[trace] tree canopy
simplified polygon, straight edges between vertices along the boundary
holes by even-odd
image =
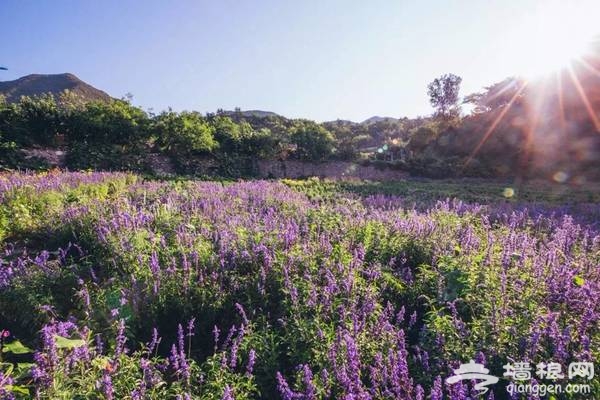
[[[428,93],[431,105],[436,109],[436,116],[443,118],[450,118],[458,116],[460,112],[458,105],[460,86],[462,78],[456,75],[449,73],[451,74],[445,74],[435,79],[428,86]]]

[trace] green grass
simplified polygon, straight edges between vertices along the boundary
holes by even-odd
[[[379,195],[377,194],[402,196],[408,201],[420,202],[450,198],[456,198],[464,201],[482,203],[519,202],[537,203],[556,205],[588,203],[600,203],[600,184],[590,184],[586,186],[575,186],[563,185],[550,182],[531,182],[520,184],[508,182],[477,180],[410,180],[391,182],[321,180],[317,178],[311,178],[306,180],[299,180],[283,179],[283,183],[312,197],[331,197],[340,192],[352,193],[362,196]],[[508,198],[504,195],[506,189],[514,190],[514,195]]]

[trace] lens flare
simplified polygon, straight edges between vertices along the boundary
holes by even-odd
[[[514,189],[510,187],[506,187],[508,188],[504,188],[503,193],[502,193],[505,198],[510,198],[514,197],[515,193]]]
[[[539,2],[533,12],[524,14],[509,33],[509,37],[518,42],[515,47],[515,59],[520,60],[519,67],[521,74],[528,79],[532,79],[558,71],[569,66],[572,62],[585,54],[592,40],[599,32],[597,17],[600,13],[600,2],[587,0],[573,1],[565,1],[547,0]]]
[[[558,183],[564,183],[568,180],[569,176],[566,172],[562,171],[557,171],[553,176],[553,180]]]

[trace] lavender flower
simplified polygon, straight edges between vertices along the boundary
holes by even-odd
[[[254,349],[251,349],[249,352],[248,361],[246,369],[246,374],[248,375],[252,375],[256,358],[256,353]]]
[[[231,389],[229,385],[226,385],[224,391],[222,398],[222,400],[235,400],[232,389]]]
[[[99,388],[106,400],[113,400],[114,398],[114,390],[111,377],[109,373],[105,371],[104,370],[102,378],[99,385]]]

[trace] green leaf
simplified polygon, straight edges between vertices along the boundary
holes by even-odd
[[[26,387],[15,385],[9,385],[5,386],[5,388],[8,392],[17,393],[29,396],[30,392],[29,391]]]
[[[585,283],[585,279],[580,276],[575,275],[573,279],[573,283],[578,286],[583,286]]]
[[[13,341],[13,342],[6,344],[2,347],[2,352],[4,353],[23,354],[32,353],[33,351],[24,345],[18,340]]]
[[[14,367],[13,363],[3,362],[1,363],[0,364],[0,370],[5,376],[9,376],[12,374]]]
[[[18,363],[16,364],[17,368],[17,371],[27,371],[31,369],[32,367],[36,365],[37,364],[31,363]]]
[[[110,361],[109,357],[101,356],[100,356],[92,359],[91,364],[95,367],[99,369],[105,369]]]
[[[72,349],[78,347],[84,346],[86,343],[84,340],[80,339],[71,339],[65,338],[61,336],[55,335],[55,343],[58,349]]]
[[[404,289],[404,285],[402,281],[394,276],[393,274],[387,271],[383,271],[382,274],[383,281],[385,282],[394,293],[398,294],[402,293]]]

